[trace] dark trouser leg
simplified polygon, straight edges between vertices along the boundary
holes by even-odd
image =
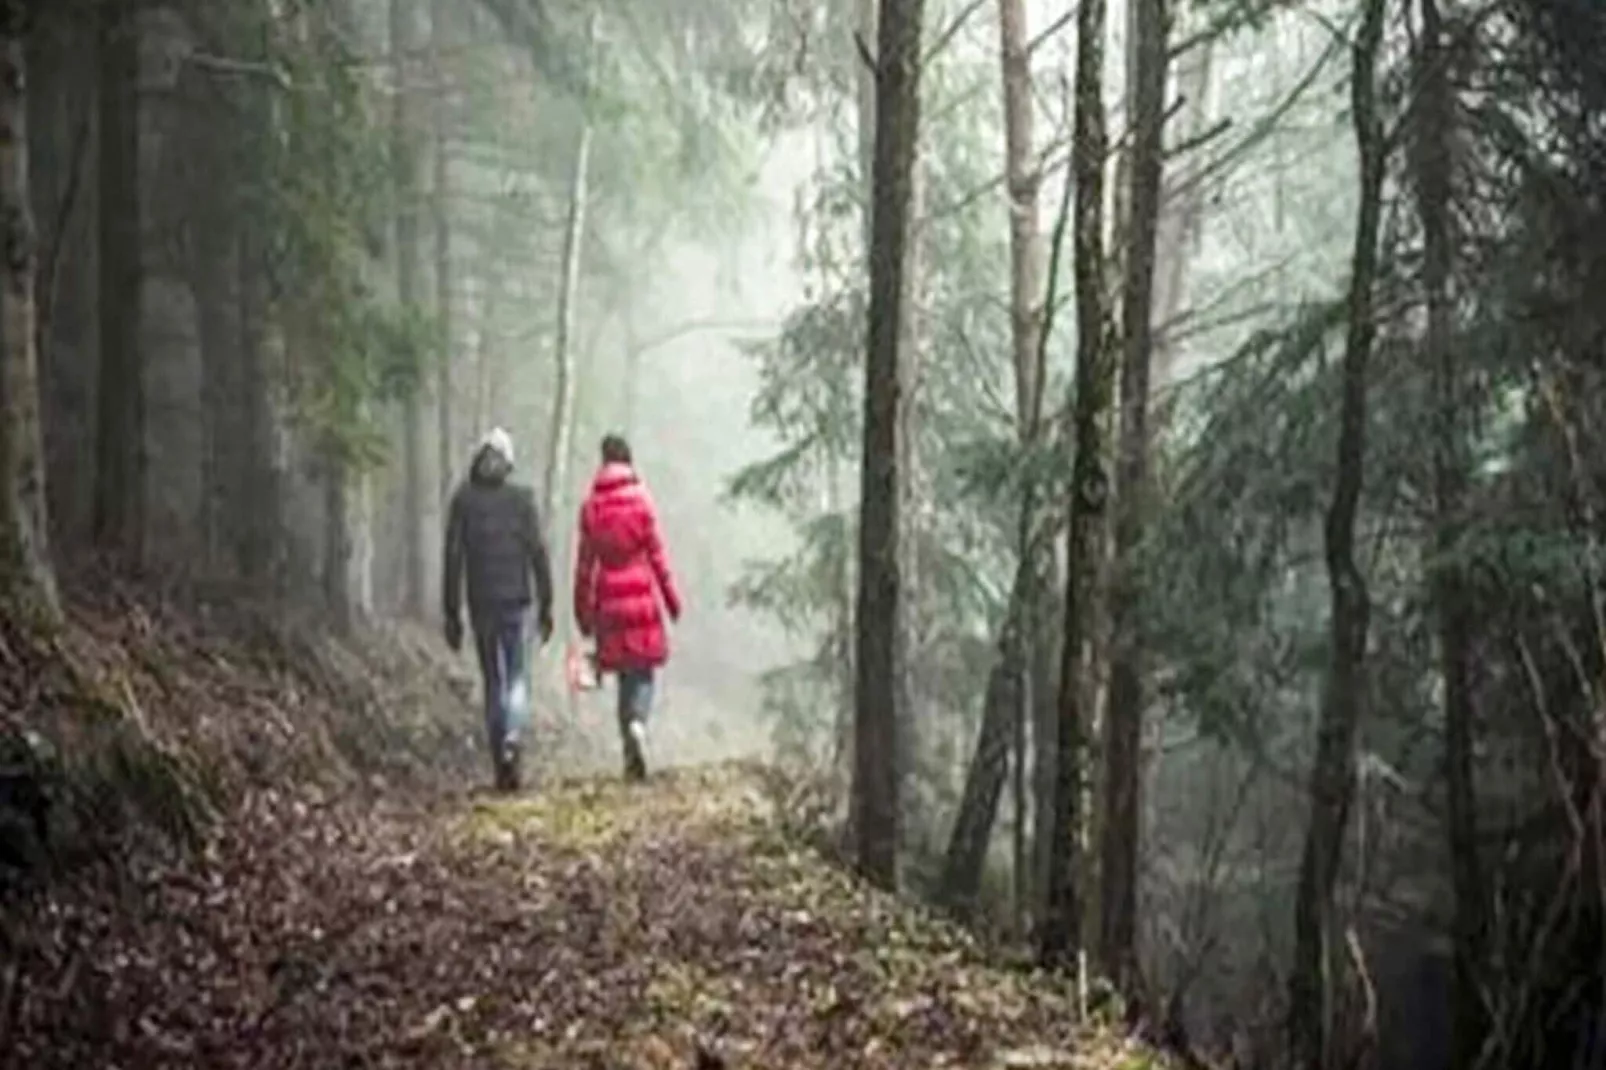
[[[474,636],[482,677],[485,727],[488,746],[498,787],[504,786],[505,777],[501,759],[503,728],[505,721],[505,707],[506,681],[503,674],[504,660],[501,653],[500,630],[494,620],[474,620]]]
[[[494,614],[475,622],[475,636],[484,684],[485,726],[498,788],[511,789],[518,787],[518,741],[515,734],[521,725],[512,722],[511,714],[524,715],[524,709],[510,710],[510,700],[522,706],[528,702],[528,692],[525,613],[521,608]]]
[[[645,756],[642,745],[645,727],[650,711],[653,689],[653,673],[651,669],[621,671],[618,675],[618,721],[624,750],[626,775],[632,779],[642,779],[645,775]]]
[[[510,791],[520,788],[522,744],[529,715],[529,704],[531,700],[528,666],[528,622],[526,613],[520,609],[506,615],[499,625],[498,641],[504,687],[502,704],[500,757],[505,785]]]

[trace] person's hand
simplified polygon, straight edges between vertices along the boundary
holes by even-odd
[[[445,641],[452,652],[460,652],[463,638],[463,630],[462,623],[460,618],[453,617],[446,620],[444,630]]]
[[[542,613],[538,622],[538,633],[541,644],[544,645],[550,641],[554,630],[554,623],[550,612]]]

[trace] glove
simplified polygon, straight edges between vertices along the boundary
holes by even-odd
[[[452,652],[460,652],[463,638],[463,629],[461,619],[453,617],[446,620],[444,630],[445,641]]]
[[[546,645],[550,640],[554,631],[554,623],[550,611],[540,615],[538,623],[538,632],[541,644]]]

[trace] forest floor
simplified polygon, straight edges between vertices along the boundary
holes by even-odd
[[[63,842],[82,842],[79,861],[48,880],[0,888],[0,1068],[313,1067],[700,1068],[1067,1068],[1137,1070],[1157,1060],[1119,1036],[1077,1026],[1069,993],[1049,977],[1000,965],[957,928],[858,882],[803,842],[777,776],[757,764],[730,762],[666,771],[637,786],[610,775],[545,779],[516,797],[465,788],[484,773],[471,701],[426,638],[387,633],[364,646],[129,595],[78,598],[65,631],[43,636],[0,614],[0,738],[11,749],[43,732],[61,754]],[[0,754],[0,848],[18,844],[17,766]],[[545,752],[565,771],[587,768],[599,755],[558,734]],[[164,820],[178,833],[152,837],[139,830]]]
[[[8,1017],[0,1048],[16,1066],[667,1068],[1023,1067],[1137,1068],[1153,1064],[1136,1046],[1076,1027],[1067,994],[1043,978],[995,966],[957,930],[866,887],[780,834],[760,776],[749,767],[726,765],[662,774],[642,787],[598,779],[557,782],[521,798],[468,797],[433,806],[381,802],[354,808],[261,804],[216,841],[201,863],[140,870],[119,893],[58,897],[32,927],[27,960],[14,961],[3,981]],[[17,985],[20,971],[46,983]]]

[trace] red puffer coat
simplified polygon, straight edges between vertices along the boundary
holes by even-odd
[[[658,526],[655,509],[644,485],[628,464],[605,464],[598,472],[580,512],[578,562],[574,576],[574,613],[582,634],[597,637],[597,666],[606,672],[658,667],[668,659],[668,644],[658,596],[672,620],[679,617],[681,605]]]

